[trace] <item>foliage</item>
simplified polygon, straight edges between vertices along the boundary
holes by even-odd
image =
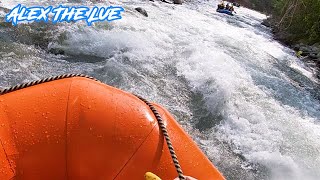
[[[278,33],[285,36],[284,38],[289,42],[296,43],[300,42],[310,44],[316,43],[320,43],[320,0],[238,0],[239,3],[243,5],[271,15],[271,22],[273,22],[274,28]]]
[[[273,0],[273,16],[277,22],[276,25],[279,29],[279,31],[284,31],[288,33],[288,38],[295,42],[302,42],[311,44],[313,43],[320,42],[320,0]]]

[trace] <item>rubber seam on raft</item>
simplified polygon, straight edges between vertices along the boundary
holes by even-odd
[[[0,137],[0,142],[2,147],[7,160],[9,164],[11,170],[14,175],[12,178],[14,178],[16,174],[15,173],[15,169],[14,169],[12,164],[5,149],[4,145]],[[8,121],[7,115],[6,113],[6,117]]]
[[[68,178],[68,173],[69,175],[68,170],[68,119],[69,105],[71,90],[72,85],[74,81],[72,77],[71,79],[71,83],[70,81],[68,96],[67,100],[67,104],[65,118],[65,163],[66,172],[65,174],[67,180]]]
[[[1,139],[0,138],[0,142],[5,155],[8,162],[11,170],[14,175],[15,175],[15,173],[14,169],[13,169],[9,158],[4,147],[4,145]]]
[[[127,168],[127,165],[135,155],[143,144],[144,144],[150,135],[156,127],[156,125],[159,123],[155,123],[155,124],[152,129],[148,134],[146,137],[136,150],[124,165],[113,179],[114,180],[119,176],[117,175],[121,175],[120,174],[125,168],[126,166]]]

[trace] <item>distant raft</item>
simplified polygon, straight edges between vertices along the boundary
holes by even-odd
[[[217,9],[216,11],[220,13],[224,13],[229,15],[234,16],[233,12],[226,9]]]
[[[129,179],[143,179],[145,173],[149,171],[154,173],[165,180],[172,180],[178,176],[172,161],[167,145],[161,132],[154,114],[148,105],[134,95],[96,81],[81,77],[72,77],[43,83],[0,95],[0,180],[7,180],[15,179],[24,180],[80,180],[89,179],[93,180],[102,179],[107,180],[112,179],[116,180]],[[212,164],[187,134],[167,111],[159,105],[153,104],[162,116],[184,173],[200,180],[220,180],[225,179],[221,174]]]

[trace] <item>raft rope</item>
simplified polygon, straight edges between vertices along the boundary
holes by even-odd
[[[8,88],[4,89],[0,89],[0,95],[1,95],[18,90],[32,86],[40,84],[47,82],[50,82],[56,80],[68,78],[75,77],[82,77],[94,80],[95,81],[100,81],[92,77],[82,74],[63,74],[65,75],[61,75],[47,78],[38,80],[25,83]]]
[[[185,178],[183,175],[183,173],[177,157],[170,139],[169,135],[167,131],[167,129],[161,116],[154,106],[148,101],[145,99],[137,95],[134,96],[138,97],[141,100],[147,104],[152,111],[156,118],[164,136],[166,140],[168,148],[170,152],[170,154],[174,164],[180,180],[185,180]]]
[[[185,180],[185,177],[183,176],[183,172],[180,165],[177,157],[170,139],[167,129],[161,116],[154,106],[148,101],[145,99],[137,95],[134,95],[141,100],[147,105],[148,105],[151,110],[155,116],[157,120],[159,126],[166,140],[167,145],[172,159],[180,180]],[[77,77],[82,77],[90,79],[95,81],[102,82],[95,78],[87,75],[81,74],[63,74],[65,75],[61,75],[47,78],[25,83],[8,88],[4,89],[0,89],[0,95],[6,94],[15,91],[25,88],[40,84],[47,82],[50,82],[56,80],[68,78]]]

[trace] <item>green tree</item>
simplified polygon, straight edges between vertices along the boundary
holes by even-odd
[[[320,0],[273,0],[273,10],[272,14],[278,28],[282,32],[286,32],[289,39],[294,42],[301,42],[311,44],[318,42],[320,42]]]

